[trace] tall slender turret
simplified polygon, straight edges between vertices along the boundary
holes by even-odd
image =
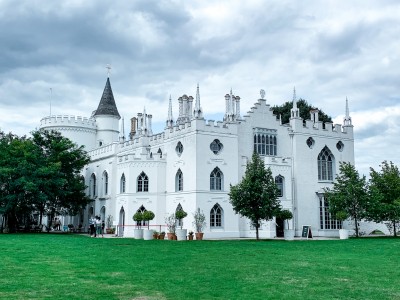
[[[120,143],[124,143],[125,141],[124,123],[124,117],[122,117],[121,120],[120,124],[120,128],[119,139]]]
[[[171,96],[170,94],[169,102],[168,115],[166,123],[166,128],[172,128],[174,124],[174,122],[172,112],[172,101]]]
[[[196,98],[195,101],[194,118],[199,119],[203,118],[203,114],[202,109],[200,103],[200,99],[199,84],[197,84]]]
[[[299,110],[297,106],[297,100],[295,87],[294,86],[293,93],[293,108],[291,110],[291,118],[298,118],[300,117],[299,112]]]
[[[345,115],[343,123],[343,126],[352,126],[352,122],[351,118],[349,114],[349,111],[348,100],[346,96],[346,102]]]
[[[97,133],[96,137],[97,145],[100,146],[104,144],[108,144],[119,140],[119,123],[120,117],[114,98],[111,86],[109,77],[108,76],[104,90],[97,109],[93,114],[93,116],[96,121],[97,127]]]

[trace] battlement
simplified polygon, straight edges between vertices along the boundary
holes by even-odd
[[[110,144],[102,146],[90,151],[88,151],[88,153],[92,161],[95,160],[109,156],[115,153],[116,152],[116,148],[118,144],[119,143],[115,142]]]
[[[48,116],[41,119],[40,123],[40,127],[64,126],[84,127],[92,129],[96,129],[96,124],[95,120],[96,119],[79,116],[65,115],[51,115],[53,116]]]

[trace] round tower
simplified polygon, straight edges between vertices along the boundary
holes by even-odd
[[[97,109],[92,116],[95,120],[97,126],[96,141],[96,147],[97,147],[114,142],[117,142],[119,138],[119,121],[121,117],[118,112],[111,87],[110,81],[108,76],[101,100]]]

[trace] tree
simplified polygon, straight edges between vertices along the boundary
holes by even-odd
[[[359,221],[365,217],[369,201],[367,184],[365,176],[361,177],[360,176],[354,165],[347,162],[340,162],[339,172],[334,183],[333,189],[325,188],[325,196],[329,203],[330,212],[338,219],[343,220],[349,218],[355,221],[355,231],[356,237],[359,237]]]
[[[393,230],[394,236],[397,236],[397,227],[400,220],[400,173],[398,167],[391,162],[384,161],[380,166],[381,170],[380,172],[376,171],[372,168],[370,174],[370,187],[369,189],[372,202],[371,208],[369,210],[368,215],[369,219],[378,222],[388,221],[389,229]]]
[[[283,105],[279,106],[273,106],[272,108],[273,112],[276,116],[280,115],[282,119],[282,123],[288,123],[291,115],[291,110],[293,107],[293,102],[291,101],[289,102],[285,102]],[[299,109],[300,117],[304,120],[310,119],[310,111],[312,110],[319,109],[307,103],[307,101],[303,99],[299,99],[297,102],[297,106]],[[323,123],[328,122],[332,122],[332,121],[331,117],[327,115],[321,110],[319,110],[319,120],[323,122]]]
[[[247,164],[245,174],[241,182],[235,186],[230,185],[230,190],[229,195],[231,203],[235,212],[250,219],[256,228],[256,238],[259,239],[259,228],[262,220],[270,220],[280,212],[280,205],[278,199],[278,190],[270,168],[265,168],[264,162],[257,153],[253,153],[252,160]]]
[[[85,207],[89,200],[85,193],[85,185],[80,176],[80,171],[89,161],[89,157],[83,149],[79,148],[68,139],[63,137],[57,132],[37,131],[32,133],[32,138],[21,137],[11,134],[0,133],[0,212],[5,216],[10,231],[14,231],[18,223],[27,223],[32,212],[36,211],[40,213],[40,223],[44,212],[56,213],[67,212],[74,215],[81,209]]]

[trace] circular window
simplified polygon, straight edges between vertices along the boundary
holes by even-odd
[[[213,153],[217,155],[223,148],[223,144],[217,139],[215,139],[210,145],[210,149]]]
[[[176,152],[178,155],[179,156],[182,154],[183,150],[183,146],[181,142],[179,141],[177,144],[176,149],[175,147]]]
[[[310,148],[314,148],[313,147],[315,143],[314,139],[311,137],[309,137],[306,142],[308,147]]]
[[[341,152],[343,151],[344,147],[344,145],[342,141],[339,141],[336,145],[337,149]]]

